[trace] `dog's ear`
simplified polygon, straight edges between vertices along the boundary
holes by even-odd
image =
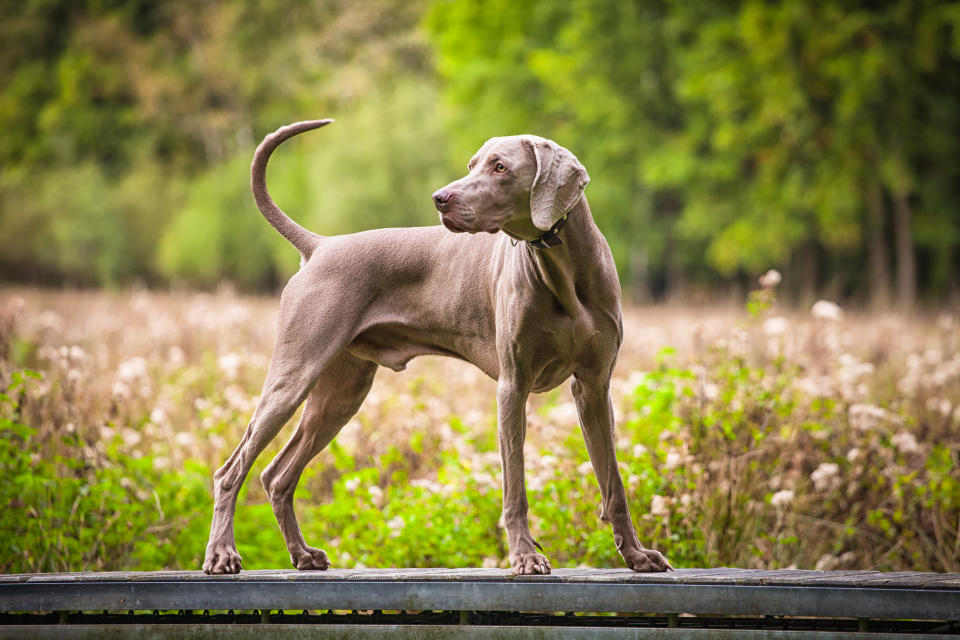
[[[544,231],[548,230],[576,204],[590,180],[586,170],[572,153],[552,141],[531,136],[525,140],[532,148],[536,161],[537,168],[530,192],[530,207],[532,221],[536,227]]]

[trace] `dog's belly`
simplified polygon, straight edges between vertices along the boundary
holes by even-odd
[[[347,347],[347,351],[357,357],[397,371],[405,370],[408,362],[415,357],[425,355],[438,355],[452,357],[472,363],[493,379],[499,376],[499,364],[492,346],[485,349],[476,345],[474,340],[458,335],[423,330],[402,324],[386,323],[368,328],[355,338]]]

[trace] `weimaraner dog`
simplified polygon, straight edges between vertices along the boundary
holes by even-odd
[[[301,252],[301,267],[282,292],[275,349],[257,407],[238,447],[214,476],[215,506],[203,570],[210,574],[238,573],[242,563],[234,541],[233,522],[238,492],[255,459],[304,400],[307,404],[292,438],[260,476],[276,516],[293,563],[300,570],[329,568],[326,552],[306,544],[293,511],[293,492],[307,463],[328,444],[360,407],[380,365],[399,372],[415,356],[429,354],[452,356],[472,363],[497,382],[499,446],[503,473],[503,514],[513,571],[518,574],[548,574],[552,566],[530,533],[524,475],[525,404],[529,394],[551,390],[570,377],[583,434],[602,494],[601,520],[612,524],[615,544],[627,566],[636,571],[665,571],[673,569],[660,552],[643,547],[635,533],[615,455],[613,410],[609,393],[611,375],[622,338],[621,293],[610,249],[594,222],[583,192],[590,178],[573,154],[551,141],[531,135],[490,138],[469,162],[467,175],[432,194],[443,227],[381,229],[334,237],[319,236],[294,223],[272,200],[265,185],[266,164],[275,147],[292,136],[331,123],[331,119],[294,123],[267,136],[255,152],[252,168],[252,190],[262,215]]]

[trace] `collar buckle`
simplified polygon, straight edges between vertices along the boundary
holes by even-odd
[[[527,241],[530,246],[536,249],[543,250],[563,244],[563,240],[557,236],[567,221],[568,214],[565,214],[552,225],[551,228],[536,239]]]

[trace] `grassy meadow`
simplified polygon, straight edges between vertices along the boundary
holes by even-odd
[[[752,295],[746,307],[635,307],[625,311],[625,340],[611,390],[617,414],[618,457],[642,543],[662,550],[676,567],[726,565],[753,568],[859,568],[960,571],[960,317],[944,313],[914,317],[846,312],[823,302],[811,310],[780,309],[771,288]],[[274,340],[277,297],[245,297],[224,289],[215,293],[104,292],[3,289],[0,297],[0,572],[200,568],[211,514],[212,474],[237,444],[256,402]],[[335,567],[464,566],[508,567],[504,531],[498,526],[501,482],[496,444],[495,383],[468,365],[451,359],[419,358],[402,374],[382,369],[361,411],[305,472],[295,498],[306,541],[327,551]],[[599,521],[599,494],[579,431],[573,399],[566,386],[530,399],[526,461],[533,532],[555,567],[621,567],[609,528]],[[235,533],[245,569],[288,568],[290,559],[257,476],[293,431],[293,420],[256,463],[239,500]]]

